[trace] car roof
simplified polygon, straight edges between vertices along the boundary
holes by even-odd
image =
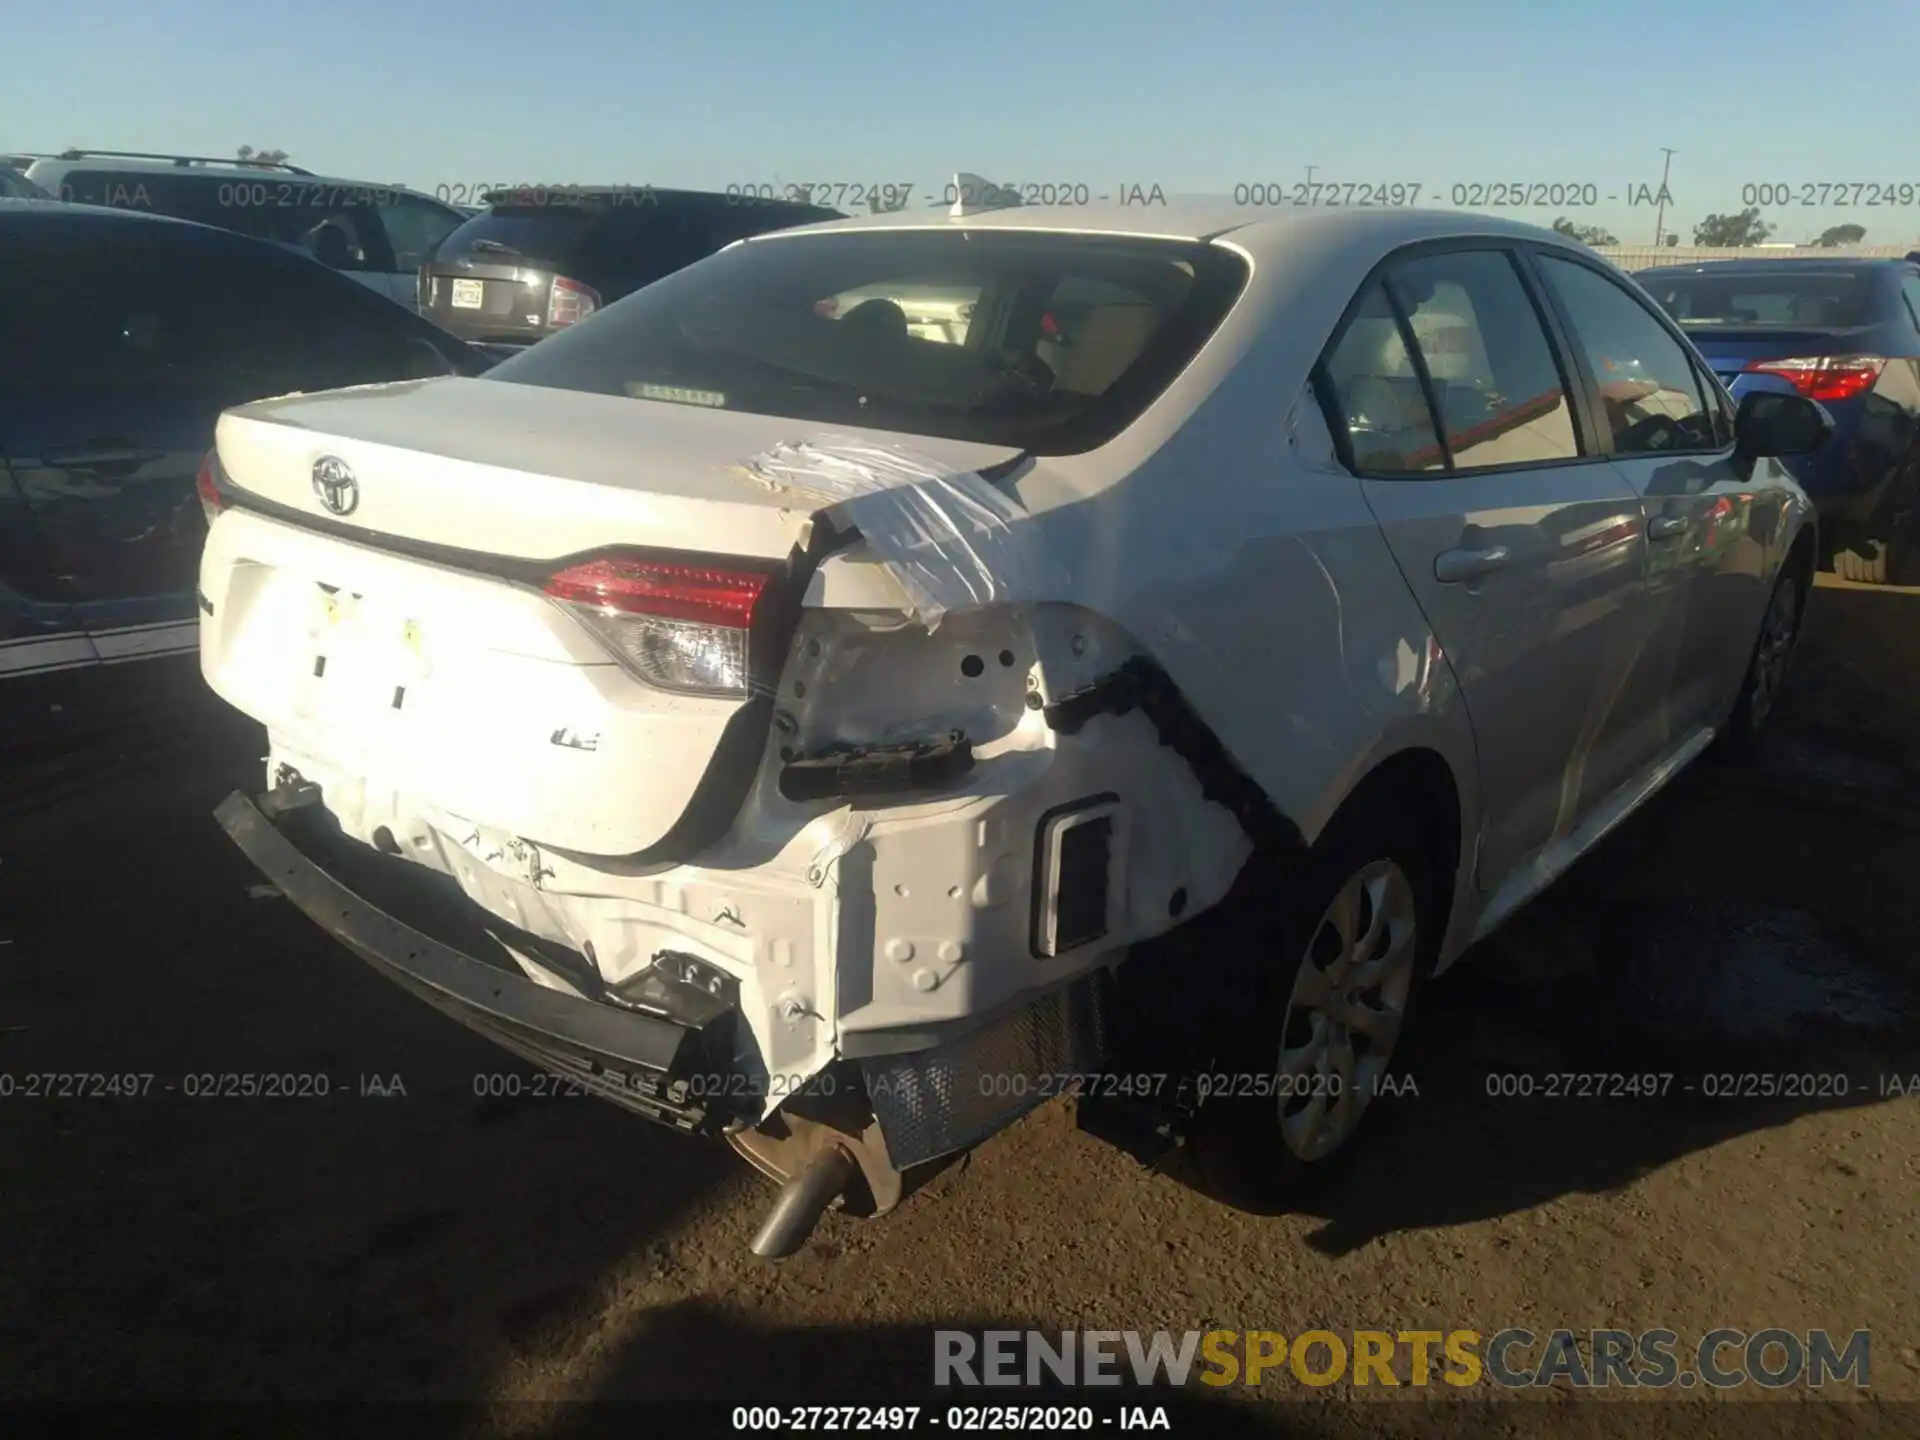
[[[801,235],[890,231],[994,231],[1067,234],[1202,242],[1229,237],[1258,260],[1264,254],[1277,254],[1302,238],[1387,251],[1421,240],[1466,237],[1524,240],[1592,256],[1591,249],[1544,227],[1478,213],[1407,208],[1247,207],[1225,197],[1169,197],[1164,204],[1104,202],[1081,206],[1018,206],[980,210],[955,218],[943,207],[861,216],[806,225],[753,237],[749,243],[770,243]]]

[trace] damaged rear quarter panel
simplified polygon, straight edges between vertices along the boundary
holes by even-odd
[[[1474,744],[1454,678],[1354,479],[1338,466],[1305,379],[1357,276],[1330,282],[1324,316],[1305,328],[1269,329],[1263,319],[1283,299],[1294,314],[1311,273],[1288,276],[1284,295],[1254,282],[1219,337],[1127,433],[1088,455],[1031,458],[995,482],[992,514],[968,518],[950,477],[864,492],[869,544],[826,563],[812,600],[854,607],[808,617],[800,644],[823,647],[790,663],[782,695],[806,744],[929,739],[934,730],[965,730],[980,760],[962,795],[881,809],[838,863],[843,910],[836,944],[842,1049],[857,1051],[860,1033],[964,1020],[1105,960],[1221,899],[1248,853],[1247,834],[1141,712],[1096,715],[1073,735],[1054,733],[1037,710],[1148,656],[1297,837],[1311,843],[1363,776],[1397,751],[1433,749],[1456,777],[1465,857],[1477,828]],[[1025,953],[1038,819],[1049,806],[1109,792],[1130,809],[1124,924],[1102,942],[1043,961]],[[917,604],[927,591],[897,562],[926,559],[929,531],[959,571],[934,614]],[[883,618],[882,598],[903,595],[924,624]],[[1471,866],[1463,864],[1454,896],[1467,897]],[[1348,263],[1332,252],[1320,258],[1333,273]],[[844,524],[852,505],[823,508]]]
[[[1305,382],[1368,263],[1310,227],[1291,245],[1289,266],[1258,268],[1216,337],[1132,427],[1092,453],[1034,458],[996,483],[1014,502],[994,524],[996,552],[1018,563],[989,577],[993,605],[1062,606],[1101,618],[1162,668],[1237,763],[1310,842],[1367,770],[1402,748],[1431,747],[1453,768],[1467,835],[1477,828],[1472,737],[1453,676],[1355,481],[1339,467]],[[1074,687],[1042,668],[1039,687],[1049,702]]]

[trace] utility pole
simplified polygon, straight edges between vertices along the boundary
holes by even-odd
[[[1672,148],[1662,147],[1665,159],[1656,215],[1656,232],[1654,243],[1657,248],[1665,244],[1664,220],[1664,208],[1667,191],[1667,184],[1673,155],[1678,152]]]
[[[1312,195],[1313,177],[1318,167],[1314,165],[1306,165],[1306,181],[1309,205],[1313,203]]]

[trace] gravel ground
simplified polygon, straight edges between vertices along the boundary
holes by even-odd
[[[774,1266],[747,1253],[771,1190],[720,1146],[675,1137],[590,1098],[480,1099],[474,1077],[525,1070],[333,948],[284,902],[249,895],[259,879],[208,817],[259,751],[252,730],[220,714],[158,740],[14,764],[0,808],[0,1073],[143,1072],[156,1077],[145,1099],[0,1097],[0,1395],[47,1399],[443,1399],[438,1415],[531,1435],[579,1425],[557,1402],[591,1397],[860,1400],[925,1391],[933,1328],[1139,1329],[1672,1329],[1689,1341],[1716,1327],[1872,1330],[1872,1394],[1920,1403],[1917,1100],[1883,1092],[1888,1076],[1920,1076],[1914,991],[1920,972],[1920,593],[1824,584],[1816,596],[1785,731],[1760,772],[1699,767],[1431,991],[1407,1067],[1418,1093],[1383,1099],[1350,1176],[1304,1211],[1262,1218],[1223,1208],[1173,1173],[1150,1172],[1077,1131],[1065,1101],[1041,1109],[873,1224],[830,1215],[807,1252]],[[1184,1434],[1247,1416],[1304,1434],[1580,1433],[1623,1412],[1566,1395],[1480,1408],[1357,1403],[1367,1392],[1277,1380],[1179,1417]],[[1920,1405],[1717,1405],[1705,1413],[1634,1404],[1634,1423],[1679,1433],[1920,1434]],[[1490,1075],[1594,1070],[1675,1072],[1665,1099],[1532,1100],[1488,1094]],[[1770,1100],[1681,1094],[1693,1076],[1755,1071],[1846,1074],[1848,1094]],[[325,1074],[325,1098],[188,1098],[187,1076],[248,1071]]]

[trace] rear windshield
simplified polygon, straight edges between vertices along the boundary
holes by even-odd
[[[1637,276],[1638,281],[1669,314],[1684,326],[1718,326],[1847,327],[1867,323],[1868,288],[1861,276],[1839,272],[1797,271],[1733,275]]]
[[[494,255],[509,261],[520,259],[561,266],[571,262],[601,212],[593,208],[570,205],[496,206],[462,223],[447,236],[436,253],[444,257],[470,254],[479,257]]]
[[[1129,425],[1209,339],[1244,285],[1247,268],[1232,252],[1199,243],[993,230],[846,232],[790,236],[738,245],[655,283],[488,372],[494,380],[979,441],[1057,455],[1091,449]]]

